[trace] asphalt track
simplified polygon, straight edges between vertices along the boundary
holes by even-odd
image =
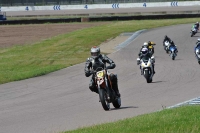
[[[127,46],[116,52],[109,55],[108,56],[114,60],[116,64],[116,68],[110,71],[118,74],[120,91],[122,98],[122,105],[121,109],[114,109],[112,105],[110,111],[104,111],[102,107],[97,94],[90,91],[88,88],[90,78],[86,78],[84,75],[84,63],[79,64],[44,76],[0,85],[0,133],[49,133],[74,129],[80,127],[107,122],[113,121],[159,110],[166,106],[167,107],[200,96],[199,83],[200,67],[195,59],[193,49],[196,41],[200,34],[198,32],[192,39],[190,36],[190,32],[191,24],[185,24],[183,25],[171,26],[149,30],[145,31]],[[156,73],[153,79],[153,83],[146,83],[145,79],[140,74],[139,66],[136,65],[136,60],[139,49],[144,42],[149,40],[153,40],[157,45],[155,47],[155,58],[156,62],[155,67]],[[167,34],[177,44],[179,52],[177,57],[174,61],[167,55],[163,49],[162,43],[163,37]]]
[[[180,12],[184,11],[186,13],[199,12],[199,6],[182,6],[174,7],[168,6],[170,7],[142,7],[130,8],[126,8],[102,9],[78,9],[61,10],[57,10],[39,11],[7,11],[6,14],[8,16],[35,16],[48,15],[46,16],[55,15],[87,15],[92,16],[104,14],[123,14],[121,13],[128,14],[135,13],[144,14],[142,13],[151,14],[160,13],[162,14],[167,13],[171,14]]]

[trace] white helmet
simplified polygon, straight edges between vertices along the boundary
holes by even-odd
[[[197,41],[200,42],[200,38],[198,38]]]
[[[148,46],[148,43],[146,42],[144,42],[143,46]]]

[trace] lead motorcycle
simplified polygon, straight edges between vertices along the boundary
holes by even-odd
[[[143,57],[140,61],[140,58],[137,58],[137,64],[139,65],[140,63],[140,68],[147,82],[147,83],[151,83],[153,79],[154,74],[153,71],[153,63],[155,63],[155,59],[153,55],[151,58],[147,57]]]
[[[199,45],[196,49],[195,47],[195,57],[196,57],[199,64],[200,64],[200,47]]]
[[[173,59],[171,60],[175,60],[175,58],[177,55],[177,48],[174,44],[174,46],[170,46],[169,49],[170,54],[168,55]]]
[[[115,108],[120,108],[121,104],[121,98],[117,96],[115,92],[112,87],[112,83],[109,76],[107,69],[103,69],[102,67],[98,67],[94,72],[95,76],[95,82],[98,89],[98,90],[100,101],[103,107],[106,111],[110,109],[110,103],[112,103]]]

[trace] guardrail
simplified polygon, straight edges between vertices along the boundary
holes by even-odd
[[[9,7],[0,7],[1,11],[28,11],[45,10],[62,10],[79,9],[101,9],[110,8],[126,8],[143,7],[169,7],[174,6],[172,7],[181,6],[200,6],[200,1],[179,1],[181,2],[176,1],[173,1],[169,2],[152,2],[134,3],[121,3],[103,4],[91,4],[73,5],[59,5],[41,6],[17,6]]]
[[[182,18],[189,18],[200,17],[200,14],[198,13],[196,14],[169,14],[161,15],[163,14],[155,15],[149,15],[131,16],[119,16],[101,17],[85,17],[75,18],[57,19],[42,19],[24,20],[12,20],[0,21],[0,25],[17,24],[35,24],[52,23],[61,23],[80,22],[84,22],[101,21],[115,21],[132,20],[138,20],[155,19],[165,19]]]

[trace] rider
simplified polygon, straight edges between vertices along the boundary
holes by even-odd
[[[138,55],[139,55],[139,58],[140,60],[145,57],[151,58],[152,56],[149,52],[148,48],[144,48],[146,47],[142,48],[142,49]],[[152,63],[153,68],[153,72],[155,75],[154,65],[153,61]],[[143,75],[142,69],[141,71],[141,75]],[[138,63],[138,65],[139,65],[139,64]],[[141,67],[140,68],[141,70]]]
[[[165,34],[163,42],[163,46],[165,46],[165,41],[171,42],[170,41],[172,40],[166,35]]]
[[[199,28],[199,22],[197,22],[193,25],[193,29],[194,27],[197,31]]]
[[[100,53],[100,48],[95,46],[94,45],[91,49],[91,57],[86,60],[85,67],[85,76],[88,77],[91,75],[92,75],[91,80],[89,85],[89,89],[93,92],[99,93],[98,92],[98,91],[97,87],[95,83],[95,79],[94,70],[96,70],[96,68],[101,67],[108,69],[114,69],[116,65],[115,64],[112,60],[105,55]],[[118,82],[117,75],[116,75],[112,73],[109,74],[109,75],[112,82],[112,86],[114,90],[115,91],[117,96],[120,97],[120,94],[118,88]],[[111,65],[108,66],[106,67],[106,64],[107,63]]]
[[[169,48],[172,46],[177,47],[176,46],[172,40],[171,40],[169,44],[169,45],[168,49]],[[175,53],[178,53],[178,49],[176,48]]]
[[[150,41],[148,41],[148,48],[149,50],[152,49],[152,53],[154,53],[154,47],[152,46],[156,45],[154,42]]]
[[[200,47],[200,38],[198,38],[196,44],[194,51],[199,45]]]

